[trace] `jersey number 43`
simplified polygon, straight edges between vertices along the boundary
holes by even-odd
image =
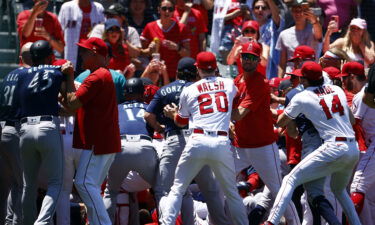
[[[227,112],[228,110],[228,103],[227,96],[225,92],[217,92],[213,94],[207,94],[209,93],[203,94],[198,96],[198,100],[200,113],[202,115],[212,113],[214,112],[213,99],[210,95],[214,95],[215,102],[214,104],[216,105],[217,111],[222,112]]]
[[[344,114],[344,108],[341,103],[339,98],[338,95],[334,95],[332,101],[331,111],[330,113],[330,111],[324,99],[321,99],[319,103],[322,107],[325,114],[327,118],[327,120],[332,119],[332,115],[331,113],[339,113],[340,116],[343,116]]]

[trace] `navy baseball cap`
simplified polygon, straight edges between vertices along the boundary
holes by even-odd
[[[116,27],[121,28],[121,26],[117,19],[114,19],[112,18],[105,21],[105,29],[106,31],[112,28],[112,27]]]
[[[178,63],[177,70],[183,72],[197,72],[197,67],[196,69],[195,62],[196,62],[193,58],[189,57],[185,57],[181,59],[180,59]]]
[[[104,14],[107,14],[119,16],[125,16],[126,12],[126,10],[124,6],[119,3],[117,3],[110,5],[109,8],[104,11]]]

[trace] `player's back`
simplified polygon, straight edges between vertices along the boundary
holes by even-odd
[[[14,70],[4,77],[4,79],[0,87],[0,121],[13,120],[17,117],[18,110],[14,103],[14,95],[16,90],[19,74],[24,70],[28,68],[22,67],[19,68]]]
[[[318,131],[322,139],[327,140],[333,137],[354,137],[354,132],[350,120],[350,110],[348,106],[345,94],[341,88],[337,86],[328,84],[317,87],[309,87],[303,92],[295,96],[305,104],[301,105],[303,113],[307,118],[313,122],[314,126]]]
[[[183,90],[180,99],[181,108],[185,108],[183,114],[188,114],[190,118],[189,128],[200,128],[206,130],[210,130],[214,131],[219,130],[228,130],[232,108],[233,99],[237,92],[237,89],[231,79],[212,76],[213,77],[204,78],[196,82]]]
[[[120,133],[121,135],[125,134],[130,135],[137,135],[141,134],[150,136],[152,132],[151,133],[150,127],[148,127],[146,122],[144,119],[144,114],[146,107],[147,109],[147,104],[142,103],[135,101],[127,101],[123,103],[118,105],[119,123]]]
[[[49,65],[41,65],[37,67],[32,67],[22,71],[23,72],[19,75],[17,96],[20,109],[21,117],[31,116],[48,115],[58,116],[58,94],[60,90],[61,84],[64,78],[60,70],[60,67]]]

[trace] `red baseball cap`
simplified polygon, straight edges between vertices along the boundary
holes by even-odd
[[[269,86],[271,87],[278,88],[280,83],[282,79],[282,78],[275,77],[269,80]]]
[[[249,53],[259,57],[260,56],[262,51],[262,47],[259,43],[254,41],[251,41],[242,45],[241,54],[244,53]]]
[[[92,37],[79,43],[77,43],[78,46],[94,51],[99,54],[105,57],[108,56],[108,48],[104,41],[101,39],[96,37]]]
[[[340,74],[336,77],[342,77],[349,76],[351,74],[359,76],[364,76],[365,74],[364,67],[361,63],[353,61],[352,62],[348,62],[343,65],[341,74]]]
[[[247,20],[249,21],[245,21],[242,26],[242,33],[245,29],[250,28],[251,28],[257,31],[258,33],[259,31],[259,25],[257,21],[253,20]]]
[[[285,74],[289,75],[292,75],[300,77],[302,77],[302,74],[301,69],[296,69],[291,72]]]
[[[328,75],[331,80],[336,79],[337,79],[339,74],[340,74],[340,70],[338,68],[334,67],[325,67],[327,68],[323,68],[323,72],[324,70]]]
[[[298,58],[300,59],[309,60],[307,59],[315,60],[315,50],[309,46],[303,45],[299,46],[295,49],[292,59],[291,57],[288,61],[293,61]]]
[[[217,68],[217,64],[215,55],[211,52],[200,52],[197,56],[195,66],[200,69],[215,69]]]
[[[322,69],[322,67],[317,63],[312,61],[308,61],[304,63],[301,69],[302,77],[306,78],[310,80],[319,80],[323,78]]]

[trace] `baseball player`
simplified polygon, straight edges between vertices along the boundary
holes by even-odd
[[[281,185],[282,180],[281,176],[279,150],[275,142],[276,138],[273,128],[273,120],[270,108],[270,91],[269,86],[264,79],[264,73],[258,68],[262,47],[256,42],[249,42],[241,46],[241,60],[244,73],[237,76],[234,82],[239,91],[234,101],[234,107],[232,117],[235,132],[232,149],[235,155],[236,174],[251,165],[254,167],[263,181],[266,185],[265,193],[270,192],[269,194],[265,194],[259,204],[263,208],[263,212],[274,199]],[[285,214],[288,224],[299,224],[299,219],[294,205],[290,204]],[[250,213],[249,221],[253,224],[253,213]]]
[[[353,87],[353,92],[355,95],[353,99],[352,110],[357,123],[358,123],[363,130],[366,144],[368,147],[365,153],[361,158],[356,169],[351,186],[351,198],[358,214],[360,215],[363,208],[366,194],[375,184],[375,178],[374,174],[375,168],[375,159],[374,155],[375,147],[375,109],[369,107],[364,103],[362,101],[367,82],[363,65],[356,62],[349,62],[344,65],[352,64],[351,69],[348,74],[341,74],[347,76],[348,76],[349,81]]]
[[[355,121],[346,101],[345,95],[341,88],[328,84],[324,84],[321,66],[314,62],[305,62],[302,67],[302,83],[305,88],[305,90],[295,95],[285,110],[278,118],[277,125],[281,127],[285,126],[302,113],[310,120],[318,131],[320,136],[325,141],[322,145],[302,160],[284,179],[266,224],[277,224],[290,201],[293,191],[298,185],[318,179],[332,174],[331,185],[331,189],[343,208],[349,220],[349,223],[353,225],[361,224],[348,194],[345,189],[350,179],[352,169],[358,160],[359,154],[351,124]]]
[[[7,201],[10,191],[12,191],[12,201],[8,203],[9,204],[14,203],[13,208],[15,211],[13,217],[17,217],[21,224],[22,215],[20,211],[16,210],[21,208],[22,186],[22,177],[21,158],[19,144],[19,137],[18,133],[19,129],[19,125],[17,115],[18,111],[14,101],[14,95],[17,84],[19,74],[24,73],[22,72],[28,68],[22,67],[14,70],[4,77],[3,83],[0,88],[0,129],[1,133],[0,146],[0,158],[1,172],[0,199],[0,224],[5,224],[5,213],[7,208]],[[7,221],[13,224],[14,218],[12,218],[12,221]]]
[[[232,80],[215,76],[215,69],[217,68],[215,56],[210,52],[202,52],[198,54],[196,64],[201,80],[196,82],[183,90],[180,96],[180,101],[178,111],[176,105],[166,105],[165,112],[168,117],[174,120],[178,126],[183,127],[188,124],[193,133],[189,138],[180,158],[178,163],[173,185],[168,195],[163,197],[160,201],[161,219],[163,225],[174,225],[176,218],[181,207],[182,197],[191,181],[203,167],[208,165],[214,173],[226,196],[226,201],[234,224],[248,225],[248,221],[245,208],[239,195],[236,186],[234,162],[230,149],[229,130],[229,125],[233,99],[237,92]]]
[[[20,111],[20,146],[24,172],[24,189],[22,198],[23,220],[23,224],[47,224],[51,222],[61,190],[63,175],[63,154],[58,115],[58,97],[59,91],[64,97],[66,94],[63,88],[65,77],[61,72],[59,68],[51,65],[54,57],[52,48],[47,41],[41,40],[33,43],[30,49],[33,63],[33,67],[24,70],[18,75],[17,88],[14,96]],[[41,164],[45,165],[49,168],[47,172],[48,180],[48,188],[38,218],[37,216],[36,200],[37,180],[39,169]]]
[[[176,126],[173,120],[164,116],[162,112],[164,106],[171,103],[178,104],[180,95],[185,86],[187,86],[197,79],[197,70],[194,64],[195,60],[186,56],[178,62],[177,80],[159,89],[147,109],[145,114],[145,118],[153,128],[159,132],[163,131],[162,123],[165,127],[164,131],[166,139],[159,161],[159,171],[156,178],[155,193],[157,204],[162,197],[168,194],[173,183],[177,164],[182,152],[185,147],[187,137],[191,134],[190,130]],[[196,175],[195,180],[202,192],[208,204],[208,208],[211,216],[215,224],[230,224],[225,213],[222,199],[219,194],[219,187],[213,176],[212,171],[207,167],[205,167]],[[193,204],[190,192],[184,195],[181,213],[183,222],[187,224],[194,224]]]
[[[100,186],[104,180],[117,152],[120,152],[121,148],[118,121],[118,113],[115,88],[112,77],[109,70],[105,68],[108,58],[108,48],[102,39],[96,38],[90,38],[78,44],[81,48],[83,61],[83,69],[88,69],[92,72],[83,82],[80,86],[77,91],[75,90],[73,64],[67,63],[62,66],[62,70],[69,74],[67,85],[67,99],[68,107],[72,110],[77,110],[74,130],[73,135],[73,148],[83,149],[80,159],[74,182],[77,189],[86,206],[90,224],[101,224],[110,225],[111,221],[108,215],[100,193]]]
[[[152,131],[145,122],[144,118],[144,112],[147,107],[147,105],[143,103],[143,98],[144,88],[142,80],[138,78],[130,78],[125,85],[125,102],[118,106],[119,116],[119,121],[121,140],[121,144],[122,152],[116,155],[116,157],[109,170],[107,183],[104,195],[104,203],[111,220],[113,223],[116,209],[116,198],[121,186],[122,182],[126,177],[130,171],[137,171],[150,185],[154,185],[154,180],[157,168],[157,155],[152,143]]]

